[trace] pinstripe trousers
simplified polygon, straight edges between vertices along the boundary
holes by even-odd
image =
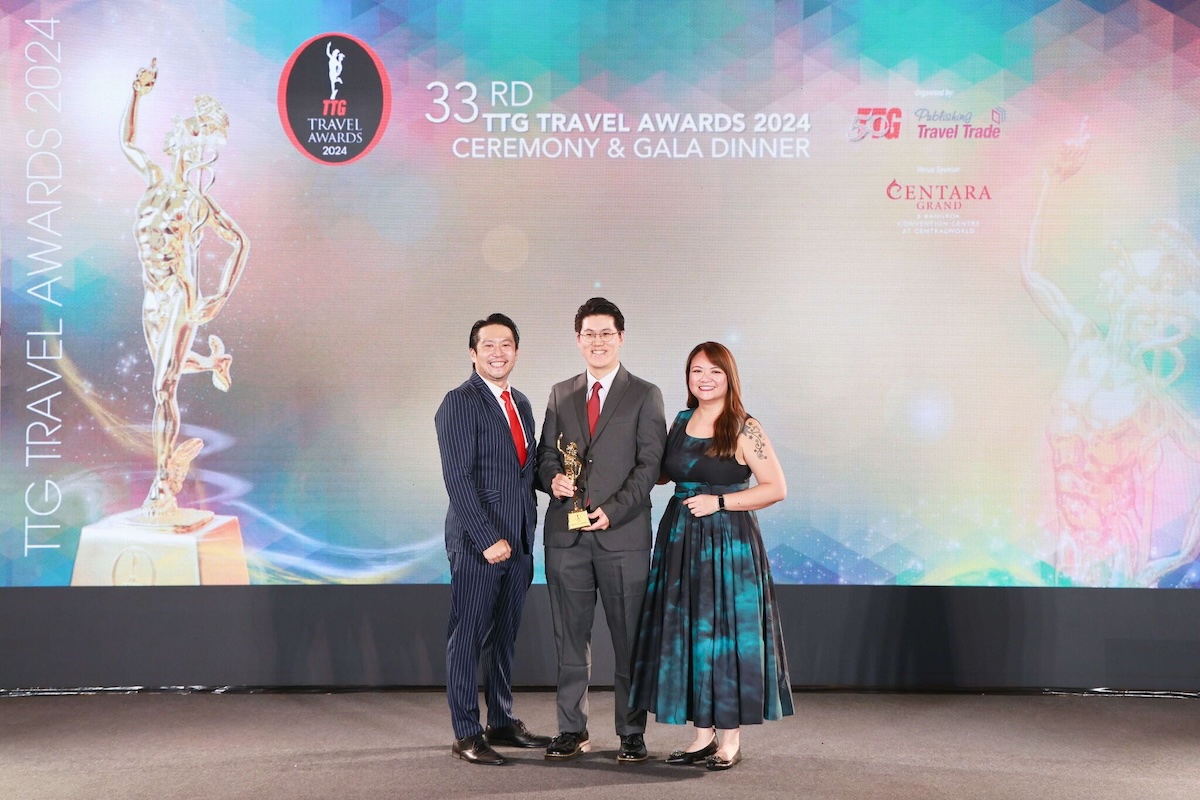
[[[482,666],[484,693],[487,709],[487,724],[492,727],[508,726],[515,721],[512,712],[511,670],[515,643],[526,595],[533,578],[533,554],[513,554],[508,560],[490,565],[478,550],[469,549],[448,552],[451,576],[451,606],[448,629],[447,660],[447,696],[455,738],[462,739],[482,732],[478,699],[478,676]]]

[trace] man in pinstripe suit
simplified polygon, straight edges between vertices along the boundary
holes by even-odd
[[[535,458],[534,423],[529,399],[509,386],[508,378],[518,358],[519,332],[511,319],[502,314],[494,314],[472,325],[468,350],[475,369],[469,379],[446,395],[435,417],[443,475],[450,501],[445,524],[445,539],[451,574],[451,602],[447,650],[447,695],[455,738],[451,754],[472,764],[501,765],[507,762],[492,746],[545,748],[551,738],[533,735],[512,712],[511,663],[526,593],[533,576],[532,548],[537,512],[533,487]],[[482,652],[488,726],[481,726],[477,682]]]

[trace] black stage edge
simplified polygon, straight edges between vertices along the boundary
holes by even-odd
[[[438,687],[444,681],[444,646],[450,587],[444,585],[114,588],[7,588],[0,591],[0,689],[211,687]],[[778,586],[793,685],[896,690],[1110,689],[1189,692],[1200,688],[1200,592],[1182,590],[845,586]],[[519,642],[514,683],[526,686],[554,686],[554,651],[547,592],[541,584],[531,588]],[[611,685],[612,657],[602,620],[593,634],[594,684]]]

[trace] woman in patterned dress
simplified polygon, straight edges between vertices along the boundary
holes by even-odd
[[[709,770],[725,770],[740,762],[740,726],[793,714],[792,698],[774,586],[755,511],[785,499],[785,476],[770,442],[758,421],[744,411],[735,360],[727,348],[712,341],[695,346],[686,363],[689,408],[678,415],[668,437],[663,464],[663,481],[673,480],[677,489],[660,522],[632,667],[631,705],[653,712],[658,722],[695,725],[695,737],[687,748],[670,753],[668,764],[705,764]]]

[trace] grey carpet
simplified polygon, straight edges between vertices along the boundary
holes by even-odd
[[[652,800],[663,798],[912,798],[916,800],[988,798],[1054,800],[1192,800],[1200,795],[1200,701],[1192,699],[1079,696],[796,694],[797,716],[743,731],[744,762],[725,774],[655,762],[632,766],[616,764],[611,692],[592,692],[593,752],[571,763],[547,763],[538,751],[504,750],[516,763],[499,768],[468,765],[449,756],[450,733],[444,695],[431,692],[368,692],[330,694],[161,694],[0,697],[0,799],[13,800],[236,798],[303,800],[309,798],[473,798],[482,796]],[[516,710],[535,732],[554,733],[553,693],[525,692],[518,694]],[[690,729],[651,723],[646,740],[657,760],[690,740]]]

